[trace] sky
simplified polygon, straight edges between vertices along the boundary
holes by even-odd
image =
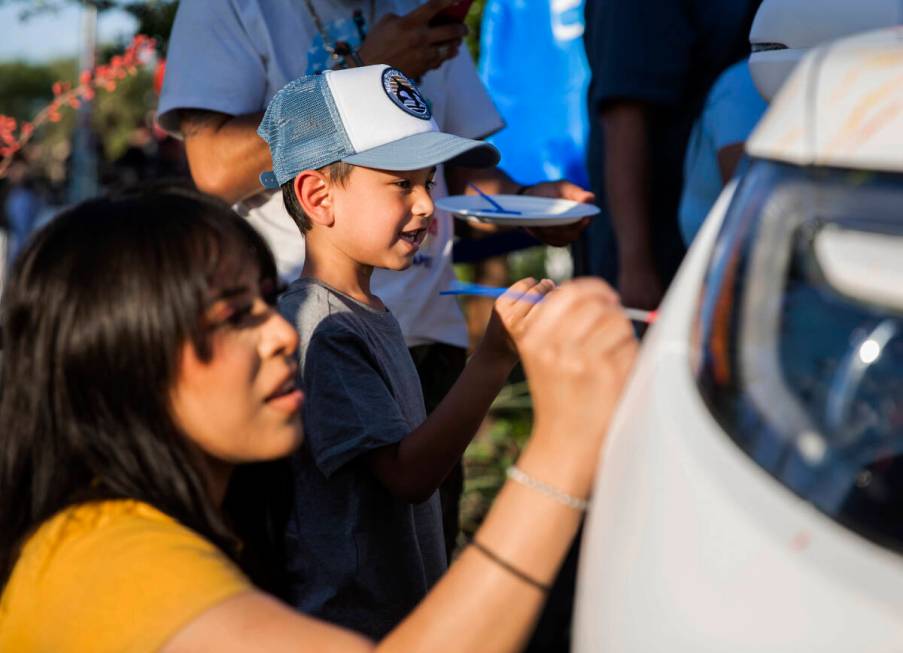
[[[27,2],[5,2],[0,7],[0,24],[11,27],[0,41],[0,61],[19,59],[35,61],[78,55],[81,30],[81,7],[69,6],[57,12],[48,12],[30,18],[26,21],[19,21],[19,15]],[[135,31],[136,23],[132,16],[119,10],[110,10],[102,13],[98,26],[98,41],[102,43],[111,41],[128,40]]]

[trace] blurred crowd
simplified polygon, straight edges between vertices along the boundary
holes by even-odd
[[[72,202],[71,169],[73,164],[72,149],[66,143],[48,147],[39,141],[28,144],[16,154],[5,176],[0,179],[0,259],[5,264],[0,267],[0,280],[32,233],[45,224],[64,207]],[[121,155],[111,160],[107,160],[98,142],[94,158],[97,163],[95,174],[101,191],[111,191],[141,183],[152,183],[165,179],[190,179],[182,143],[156,128],[148,118],[147,124],[142,123],[135,126]]]
[[[720,0],[716,2],[674,2],[666,0],[638,4],[587,0],[583,16],[574,15],[575,8],[532,8],[518,12],[502,3],[486,2],[486,36],[499,41],[508,29],[534,40],[548,28],[551,47],[537,48],[535,57],[498,54],[505,48],[522,47],[515,34],[510,44],[499,42],[492,59],[480,65],[490,96],[504,107],[502,120],[522,107],[542,102],[541,95],[521,82],[513,91],[503,72],[522,60],[531,66],[542,65],[536,58],[545,57],[548,68],[539,71],[550,111],[558,111],[549,88],[577,89],[589,110],[581,125],[589,134],[572,136],[573,125],[543,126],[554,133],[559,128],[558,150],[585,146],[585,166],[568,164],[559,169],[579,184],[588,184],[603,212],[570,247],[576,275],[599,275],[618,287],[626,304],[650,308],[658,304],[690,241],[724,182],[732,177],[742,157],[742,143],[764,108],[746,69],[749,27],[760,0]],[[67,183],[70,154],[65,152],[53,172],[45,165],[28,165],[34,154],[27,149],[0,184],[0,220],[6,245],[4,256],[7,266],[32,230],[44,222],[70,198]],[[182,143],[150,122],[136,125],[125,152],[111,162],[98,152],[97,182],[105,189],[175,177],[190,179]],[[325,27],[354,45],[357,35],[352,20]],[[424,66],[441,66],[457,56],[458,47],[443,52],[435,61],[413,63],[415,77]],[[585,56],[576,57],[562,39],[581,34]],[[475,136],[489,136],[500,127],[487,123]],[[323,34],[310,34],[312,53],[323,40]],[[578,27],[563,38],[561,24]],[[492,142],[508,148],[503,134]],[[518,169],[513,160],[506,169]]]

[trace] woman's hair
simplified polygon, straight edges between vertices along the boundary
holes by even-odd
[[[17,260],[2,300],[3,353],[0,374],[0,588],[6,583],[25,539],[45,520],[67,506],[87,501],[126,498],[147,502],[207,538],[234,557],[234,539],[210,499],[195,451],[172,417],[170,397],[179,371],[181,349],[190,341],[202,359],[209,359],[211,348],[204,316],[216,290],[250,267],[259,270],[262,285],[275,287],[276,273],[273,257],[259,235],[224,204],[191,191],[172,188],[87,201],[61,214],[37,234]]]

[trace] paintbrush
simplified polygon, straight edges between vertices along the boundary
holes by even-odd
[[[497,298],[506,292],[509,289],[502,287],[495,287],[472,283],[457,282],[452,288],[440,292],[439,294],[443,296],[463,295],[478,296]],[[623,307],[623,309],[628,318],[634,321],[650,324],[656,320],[657,316],[657,311],[650,311],[639,309]],[[543,297],[527,293],[523,293],[516,299],[524,299],[536,302],[541,301]]]

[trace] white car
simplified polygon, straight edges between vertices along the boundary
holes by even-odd
[[[710,215],[651,328],[607,442],[584,536],[579,572],[573,650],[579,653],[762,653],[903,652],[903,90],[903,29],[892,28],[848,38],[811,51],[793,73],[746,146],[752,164],[740,183],[727,189]]]

